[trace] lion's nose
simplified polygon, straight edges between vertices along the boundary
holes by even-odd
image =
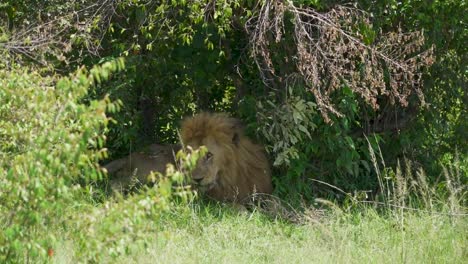
[[[204,179],[202,178],[195,178],[193,179],[196,183],[200,184],[198,183],[202,183],[200,182]]]

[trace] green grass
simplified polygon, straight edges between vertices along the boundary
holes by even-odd
[[[398,215],[389,214],[377,214],[374,209],[362,208],[352,213],[327,212],[320,217],[304,212],[302,223],[293,223],[278,219],[273,219],[258,212],[240,212],[228,206],[194,204],[189,207],[178,206],[156,218],[138,221],[137,228],[144,226],[145,234],[131,243],[125,255],[112,259],[107,255],[109,248],[101,248],[102,261],[116,263],[465,263],[468,259],[468,222],[466,217],[451,217],[446,215],[406,213]],[[75,238],[78,231],[67,232],[64,239],[56,244],[54,263],[75,263],[80,260],[76,253],[81,250]],[[117,244],[119,239],[118,233],[113,233]],[[107,224],[97,219],[97,226]],[[147,242],[146,248],[141,241]]]

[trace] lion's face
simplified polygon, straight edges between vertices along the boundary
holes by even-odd
[[[243,127],[239,120],[229,117],[224,114],[210,113],[201,113],[191,117],[187,118],[182,122],[181,131],[181,136],[183,143],[193,149],[197,149],[202,146],[207,147],[208,152],[205,156],[199,159],[191,176],[194,187],[205,193],[207,196],[220,201],[225,201],[242,202],[251,195],[255,193],[272,193],[272,186],[268,163],[261,146],[252,143],[243,133]]]
[[[223,152],[221,148],[217,146],[216,142],[210,138],[206,138],[201,141],[195,141],[189,142],[186,144],[195,150],[204,145],[207,149],[207,153],[202,157],[198,160],[196,168],[192,171],[191,176],[194,185],[201,191],[208,191],[215,187],[219,178],[219,175],[223,158]]]

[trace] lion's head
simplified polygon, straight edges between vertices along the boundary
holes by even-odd
[[[205,145],[208,151],[206,155],[199,160],[196,167],[192,173],[192,178],[194,183],[201,191],[206,193],[208,196],[220,201],[245,202],[247,197],[254,193],[272,193],[272,186],[269,166],[262,147],[253,143],[244,135],[242,126],[238,120],[227,116],[224,114],[201,113],[193,117],[188,118],[183,121],[181,131],[182,140],[185,145],[195,149]]]

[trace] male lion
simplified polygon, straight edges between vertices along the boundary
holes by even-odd
[[[112,176],[110,180],[111,189],[115,191],[124,190],[131,186],[133,182],[144,184],[149,183],[147,176],[152,172],[158,172],[164,174],[168,163],[175,164],[175,154],[181,147],[178,145],[166,145],[152,144],[140,152],[131,153],[131,154],[123,158],[111,162],[104,166],[108,173]]]
[[[208,152],[203,158],[199,159],[196,167],[192,173],[192,178],[195,185],[201,191],[205,193],[210,197],[217,200],[240,203],[246,203],[248,197],[255,193],[265,193],[270,194],[272,191],[272,186],[269,165],[262,147],[253,143],[244,135],[242,126],[238,120],[219,113],[202,113],[186,119],[182,122],[181,131],[182,140],[185,145],[196,149],[202,146],[206,146]]]

